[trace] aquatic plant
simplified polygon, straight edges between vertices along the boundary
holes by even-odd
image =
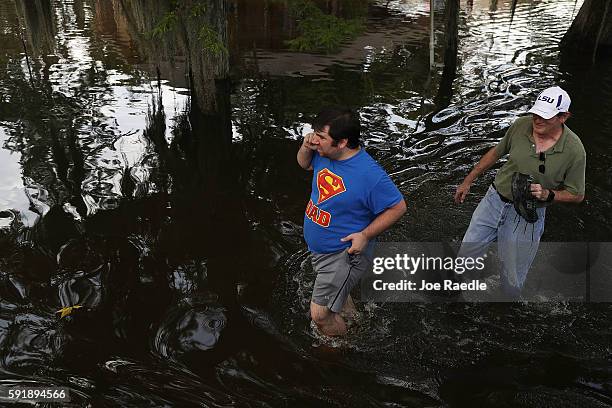
[[[346,18],[338,17],[334,15],[325,13],[314,3],[310,0],[294,0],[289,3],[290,10],[292,14],[298,21],[298,30],[302,34],[291,40],[285,41],[291,50],[305,52],[318,51],[328,53],[337,52],[343,42],[353,39],[363,32],[365,27],[365,19],[362,17]]]

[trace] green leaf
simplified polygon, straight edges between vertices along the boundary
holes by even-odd
[[[167,13],[151,32],[153,38],[159,38],[169,31],[173,29],[177,25],[178,21],[178,17],[175,11],[172,11]]]
[[[212,53],[217,55],[229,52],[219,37],[218,33],[211,27],[209,25],[205,25],[199,29],[198,38],[201,41],[204,48]]]
[[[297,51],[320,51],[328,53],[335,52],[339,49],[343,42],[353,39],[364,31],[365,27],[365,19],[360,17],[349,19],[340,18],[333,15],[323,13],[311,0],[294,0],[290,5],[293,15],[298,21],[298,29],[301,35],[293,39],[285,42],[291,49]]]

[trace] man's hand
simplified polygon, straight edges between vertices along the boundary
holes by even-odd
[[[550,192],[549,190],[544,188],[539,184],[530,184],[530,189],[532,196],[533,196],[540,201],[546,201],[548,197]]]
[[[369,241],[366,236],[363,232],[356,232],[358,233],[353,233],[341,239],[342,242],[351,241],[351,246],[348,250],[348,254],[360,254],[366,247]]]
[[[304,136],[304,140],[297,153],[297,159],[298,163],[303,169],[308,170],[312,170],[311,161],[314,153],[317,149],[317,146],[312,143],[315,133],[311,132]]]
[[[455,193],[454,198],[455,203],[459,204],[463,203],[469,192],[472,183],[477,177],[496,163],[499,158],[495,147],[491,147],[482,157],[471,172],[466,176],[462,183],[458,187]]]
[[[314,138],[315,134],[316,133],[312,132],[304,136],[304,140],[302,144],[303,149],[304,148],[307,148],[314,151],[317,150],[317,146],[313,144],[312,143],[312,139]]]
[[[460,204],[463,203],[469,192],[470,191],[471,183],[469,183],[464,180],[464,182],[458,186],[454,196],[454,200],[456,204]]]

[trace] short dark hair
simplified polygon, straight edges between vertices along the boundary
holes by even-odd
[[[334,139],[334,146],[342,139],[347,139],[347,145],[350,149],[354,149],[358,147],[360,143],[360,124],[358,115],[353,110],[342,107],[328,107],[319,112],[313,121],[312,126],[315,131],[322,131],[325,126],[329,126],[328,134]]]

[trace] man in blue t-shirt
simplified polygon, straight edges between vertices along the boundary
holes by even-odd
[[[317,273],[310,306],[310,316],[322,333],[332,336],[346,334],[346,325],[340,311],[355,312],[350,293],[370,264],[372,246],[370,241],[396,222],[406,212],[406,205],[400,192],[383,169],[360,145],[360,123],[357,115],[350,110],[341,108],[329,108],[319,113],[313,122],[314,132],[306,135],[297,155],[297,161],[302,168],[314,171],[311,196],[306,208],[304,220],[304,237],[311,253],[313,269]]]

